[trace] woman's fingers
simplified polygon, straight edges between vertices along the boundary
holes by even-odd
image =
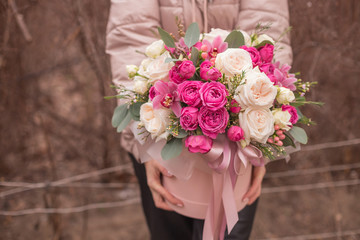
[[[172,176],[166,169],[156,162],[156,161],[153,160],[146,163],[145,163],[147,178],[147,182],[150,189],[152,193],[153,199],[156,207],[166,210],[172,210],[165,201],[165,200],[176,206],[182,207],[183,205],[182,201],[176,198],[162,186],[161,181],[161,175],[164,175],[168,177],[172,177]]]
[[[248,203],[246,204],[250,205],[255,202],[256,199],[260,196],[261,192],[261,185],[256,191],[249,199]]]
[[[164,188],[160,183],[156,182],[157,183],[153,183],[151,186],[149,185],[151,189],[157,193],[163,198],[170,202],[171,204],[176,205],[180,207],[184,206],[183,205],[182,201],[178,199],[175,197]]]
[[[152,194],[155,206],[158,208],[160,208],[164,210],[173,211],[173,209],[171,209],[161,196],[155,192],[152,192]]]
[[[260,166],[262,167],[254,167],[253,172],[251,185],[249,189],[243,198],[243,202],[246,202],[248,206],[249,205],[250,205],[260,196],[261,192],[261,186],[263,178],[266,172],[266,170],[264,166]]]
[[[249,206],[251,199],[252,201],[254,197],[261,188],[261,183],[258,183],[260,182],[254,180],[251,185],[249,189],[246,193],[243,198],[243,202],[246,202]]]

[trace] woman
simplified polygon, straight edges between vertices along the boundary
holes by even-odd
[[[276,39],[289,25],[289,17],[287,0],[214,0],[210,1],[204,0],[144,0],[140,1],[128,0],[112,0],[107,33],[107,52],[110,56],[114,83],[127,86],[132,83],[128,81],[125,66],[129,64],[139,64],[144,57],[135,51],[144,51],[149,44],[157,39],[155,33],[159,25],[168,32],[177,33],[176,16],[180,18],[185,28],[193,22],[198,22],[201,32],[207,32],[212,28],[219,28],[227,30],[240,29],[250,33],[254,31],[257,23],[261,22],[265,23],[270,22],[273,26],[265,33]],[[122,133],[121,143],[123,147],[130,152],[136,174],[140,182],[143,208],[150,231],[152,239],[160,240],[173,239],[201,239],[202,235],[203,221],[185,217],[176,213],[167,205],[166,201],[181,207],[182,202],[166,190],[161,183],[161,177],[172,177],[167,171],[154,160],[147,162],[144,166],[138,163],[139,153],[132,132],[128,129]],[[230,234],[224,239],[249,239],[258,199],[261,191],[261,183],[265,173],[265,167],[254,167],[251,186],[242,199],[249,205],[239,212],[239,220]],[[276,53],[276,60],[281,62],[292,63],[292,57],[289,36],[284,36],[278,44],[282,50]]]

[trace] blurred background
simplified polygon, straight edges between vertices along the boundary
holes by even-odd
[[[103,96],[115,94],[110,88],[111,78],[108,58],[104,53],[106,25],[110,1],[74,0],[51,1],[47,0],[0,0],[0,195],[0,239],[52,239],[56,240],[105,239],[150,239],[139,202],[138,187],[126,154],[119,146],[119,136],[111,126],[111,118],[115,102],[103,100]],[[326,102],[323,108],[310,106],[303,111],[319,124],[307,129],[310,140],[301,152],[295,153],[289,163],[278,161],[269,164],[251,239],[360,239],[360,106],[360,46],[360,0],[289,0],[292,30],[291,35],[294,54],[293,72],[300,71],[304,80],[320,82],[309,95],[311,100]]]

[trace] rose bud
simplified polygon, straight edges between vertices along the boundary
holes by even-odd
[[[227,135],[230,140],[236,142],[241,140],[244,139],[244,132],[242,128],[238,126],[231,126],[227,132]]]

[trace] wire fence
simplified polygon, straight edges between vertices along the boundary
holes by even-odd
[[[138,184],[132,183],[106,183],[84,182],[76,182],[83,180],[110,173],[128,170],[131,169],[131,164],[124,164],[126,165],[117,166],[90,172],[81,174],[51,182],[43,183],[13,182],[0,182],[0,186],[5,187],[12,187],[12,189],[0,192],[0,198],[4,198],[16,194],[31,190],[54,187],[97,188],[106,188],[121,189],[136,188]],[[139,204],[141,200],[138,195],[124,200],[112,202],[106,202],[94,203],[80,206],[65,208],[36,208],[13,211],[0,211],[0,216],[8,216],[15,217],[38,214],[68,214],[79,213],[93,210],[104,209],[119,208],[135,204]],[[269,194],[316,190],[318,189],[355,186],[360,185],[360,179],[345,180],[296,185],[291,185],[271,187],[264,187],[261,194]],[[360,168],[360,161],[359,163],[345,164],[306,169],[278,172],[268,173],[265,178],[274,178],[299,176],[337,171],[352,170]],[[286,236],[279,238],[268,238],[260,240],[302,240],[323,239],[336,238],[340,239],[346,237],[360,235],[360,229],[355,230],[350,230],[333,232],[310,234],[306,235]],[[360,144],[360,139],[353,139],[353,140],[325,143],[304,147],[301,151],[317,151],[331,148],[348,146]]]
[[[302,235],[288,236],[280,238],[272,238],[258,239],[261,240],[306,240],[319,239],[338,238],[343,239],[343,237],[346,237],[360,235],[360,229],[356,229],[358,230],[351,230],[339,232],[334,232],[322,233],[314,234]]]

